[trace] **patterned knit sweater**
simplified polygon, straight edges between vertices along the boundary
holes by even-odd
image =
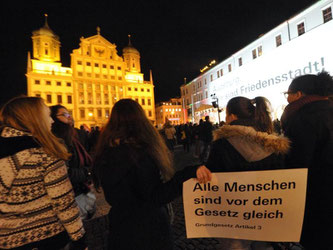
[[[48,155],[36,142],[29,133],[23,132],[6,126],[1,132],[0,139],[0,248],[8,249],[43,240],[54,236],[66,230],[72,240],[76,241],[85,234],[82,222],[79,215],[79,210],[75,201],[72,186],[67,175],[67,170],[64,161]]]

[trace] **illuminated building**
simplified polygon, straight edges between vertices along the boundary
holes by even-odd
[[[179,98],[172,98],[169,100],[170,101],[157,103],[155,108],[156,116],[156,124],[158,128],[162,128],[165,122],[168,120],[170,121],[172,125],[179,125],[184,123],[183,108],[182,110],[181,99]]]
[[[264,96],[271,102],[273,110],[272,114],[274,119],[280,117],[287,102],[282,93],[287,90],[290,83],[295,77],[306,74],[317,74],[324,69],[333,75],[333,53],[331,53],[333,41],[333,23],[332,18],[333,0],[323,0],[318,2],[282,23],[221,62],[203,68],[200,75],[188,83],[184,84],[180,87],[183,108],[186,112],[186,121],[198,122],[204,115],[209,115],[214,123],[218,121],[217,108],[212,107],[212,102],[218,100],[219,106],[224,111],[219,115],[222,121],[225,117],[224,108],[229,100],[236,96],[244,96],[250,98],[258,96]]]
[[[149,81],[145,81],[143,73],[141,73],[140,54],[132,45],[129,37],[129,45],[123,49],[123,56],[119,56],[116,49],[116,45],[111,43],[100,34],[100,28],[97,27],[97,35],[86,38],[81,37],[78,49],[74,49],[71,55],[71,67],[62,67],[60,60],[60,42],[59,38],[49,27],[46,19],[45,25],[38,30],[34,31],[32,36],[33,46],[33,53],[32,60],[28,52],[27,82],[28,88],[28,96],[39,96],[45,99],[47,105],[63,104],[72,113],[76,126],[84,124],[91,126],[102,126],[107,122],[111,109],[115,102],[124,98],[129,98],[138,102],[144,109],[148,118],[155,124],[155,111],[154,88],[151,71]]]

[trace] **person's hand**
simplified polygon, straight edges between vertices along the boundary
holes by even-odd
[[[202,165],[198,167],[196,171],[196,175],[197,179],[199,182],[200,183],[206,183],[211,180],[212,177],[211,172],[206,166]]]

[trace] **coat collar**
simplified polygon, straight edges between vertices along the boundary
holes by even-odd
[[[270,134],[263,132],[258,132],[253,128],[248,126],[234,125],[224,125],[219,129],[214,131],[214,140],[218,140],[223,138],[229,141],[236,150],[247,160],[251,162],[260,160],[268,156],[273,153],[278,154],[286,154],[288,151],[290,146],[290,142],[288,138],[274,134]]]

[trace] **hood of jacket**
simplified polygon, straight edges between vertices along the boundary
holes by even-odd
[[[19,171],[18,159],[16,154],[27,149],[34,148],[39,148],[40,146],[33,138],[29,133],[12,128],[8,127],[3,127],[0,132],[0,194],[6,193],[10,188]]]
[[[290,147],[290,142],[288,138],[274,134],[270,134],[263,132],[256,131],[253,127],[237,125],[225,125],[220,128],[214,131],[214,141],[218,140],[223,138],[227,140],[248,162],[252,162],[261,160],[267,157],[273,153],[276,154],[286,154]]]

